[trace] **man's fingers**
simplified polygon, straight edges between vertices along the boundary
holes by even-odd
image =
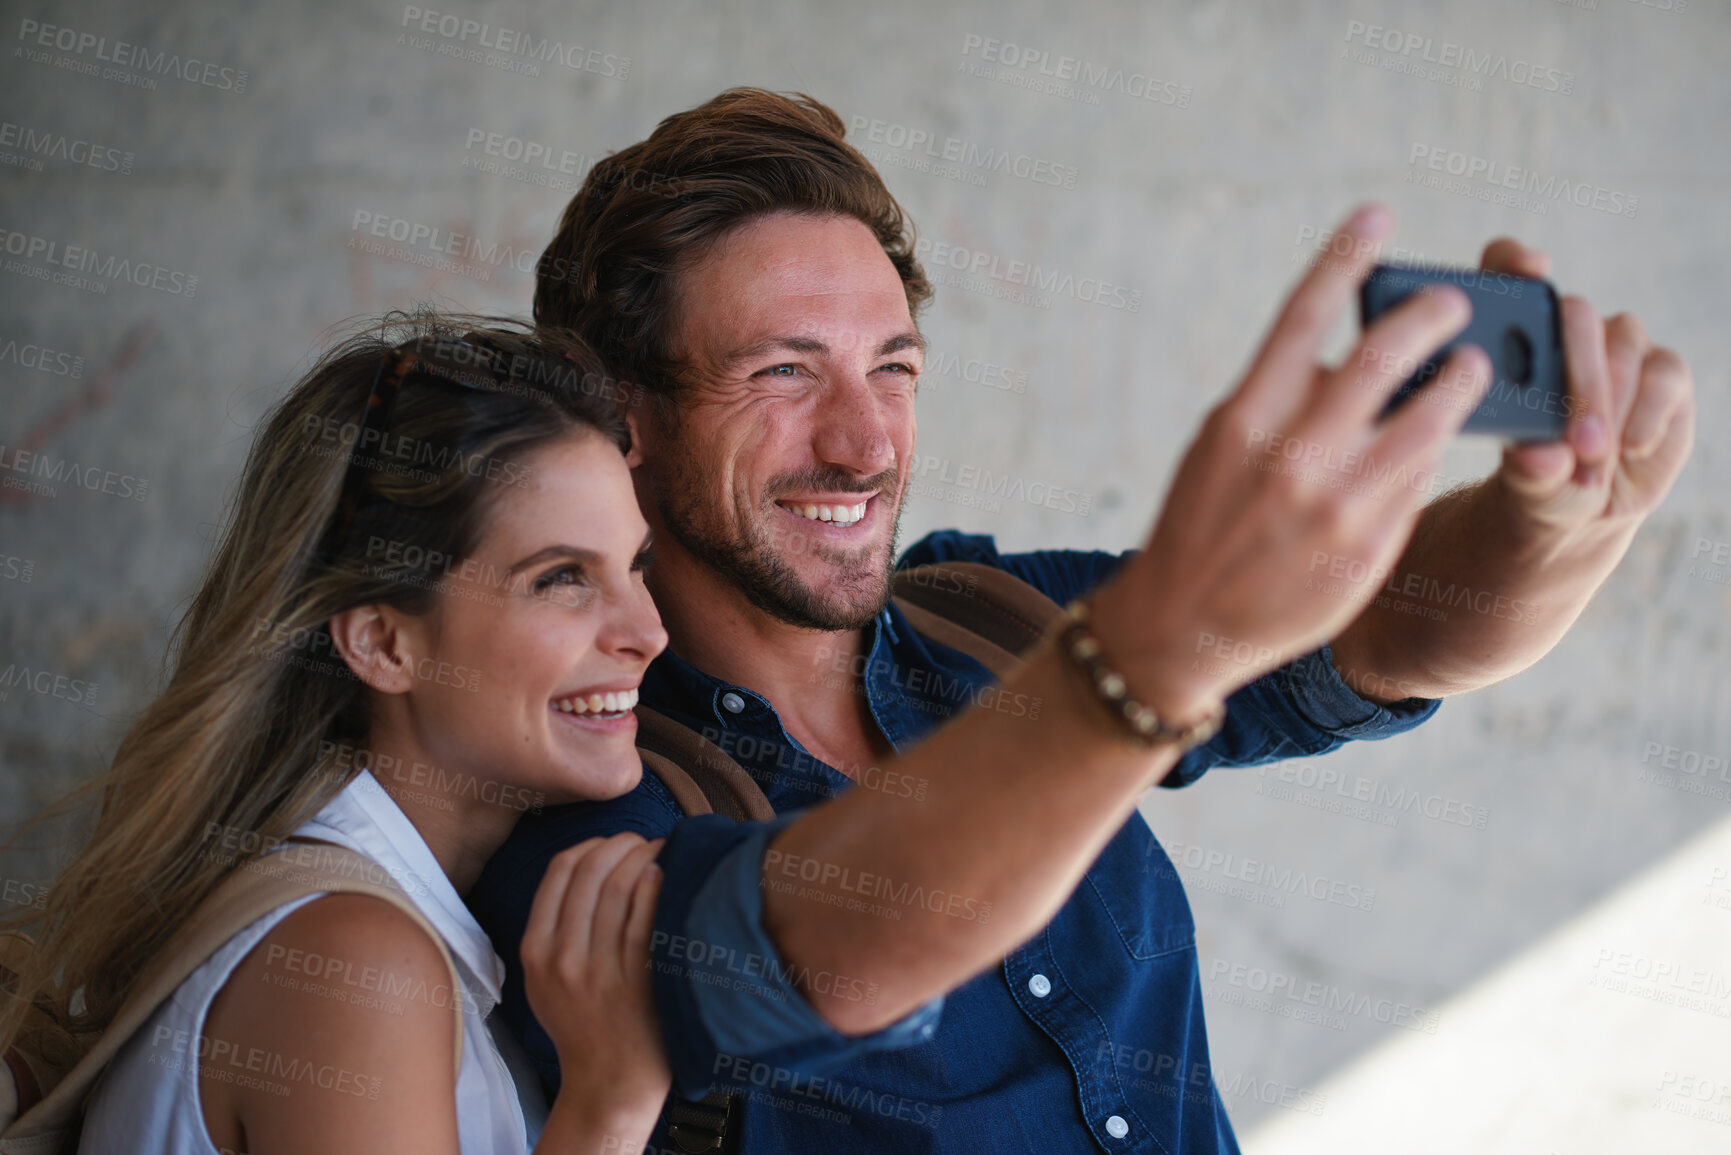
[[[1500,237],[1491,241],[1484,249],[1481,260],[1481,267],[1488,271],[1528,277],[1543,278],[1549,275],[1551,264],[1549,257],[1539,250],[1526,247],[1516,239],[1508,237]]]
[[[1650,343],[1642,323],[1633,314],[1621,313],[1605,320],[1606,358],[1612,398],[1612,429],[1618,432],[1619,440],[1639,391],[1641,370]]]
[[[1622,448],[1625,456],[1640,459],[1648,457],[1656,450],[1675,413],[1692,399],[1692,380],[1686,364],[1671,350],[1660,347],[1647,349],[1638,373],[1637,393],[1623,427]]]
[[[1316,262],[1287,299],[1237,394],[1255,421],[1274,426],[1298,403],[1303,383],[1309,381],[1321,347],[1340,314],[1375,261],[1380,241],[1392,231],[1393,217],[1387,208],[1374,202],[1359,207],[1335,233],[1345,244],[1331,245],[1328,257]],[[1334,255],[1339,247],[1346,250],[1344,255]]]
[[[1347,364],[1325,377],[1321,393],[1313,400],[1304,424],[1324,437],[1345,438],[1371,423],[1403,381],[1413,374],[1428,357],[1465,327],[1471,317],[1471,305],[1465,293],[1453,286],[1436,286],[1431,290],[1415,293],[1375,322],[1363,336]]]
[[[1643,455],[1624,454],[1622,468],[1639,492],[1642,509],[1650,509],[1663,499],[1681,472],[1692,449],[1695,428],[1696,408],[1692,385],[1688,380],[1688,371],[1685,366],[1682,370],[1686,386],[1676,404],[1668,410],[1657,442]]]
[[[1637,392],[1622,430],[1622,449],[1624,457],[1640,460],[1652,457],[1675,417],[1684,406],[1692,404],[1692,379],[1686,364],[1671,350],[1655,346],[1646,352],[1638,372]]]
[[[1565,362],[1574,412],[1582,414],[1580,420],[1570,422],[1566,436],[1576,454],[1579,484],[1590,484],[1610,466],[1616,447],[1611,421],[1615,415],[1605,346],[1604,327],[1596,311],[1582,298],[1567,295],[1561,300]]]
[[[1461,428],[1490,386],[1490,359],[1479,347],[1468,345],[1457,350],[1443,363],[1437,376],[1411,397],[1383,424],[1368,454],[1381,462],[1392,463],[1391,474],[1413,459],[1434,459],[1445,443]]]

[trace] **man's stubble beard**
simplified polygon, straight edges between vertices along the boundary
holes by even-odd
[[[754,519],[736,534],[700,500],[708,491],[704,477],[689,456],[676,451],[663,457],[665,467],[653,470],[656,510],[667,532],[685,549],[741,593],[754,606],[782,623],[813,630],[838,631],[861,629],[870,624],[888,602],[899,531],[901,504],[898,491],[888,547],[877,564],[868,557],[854,558],[817,543],[802,548],[820,560],[852,566],[839,581],[843,591],[857,596],[840,598],[812,589],[778,553],[762,520]]]

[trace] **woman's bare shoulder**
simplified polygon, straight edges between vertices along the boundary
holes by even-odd
[[[236,967],[210,1007],[200,1042],[200,1092],[206,1125],[215,1146],[262,1154],[273,1149],[406,1149],[411,1141],[431,1151],[456,1151],[454,1015],[461,1014],[465,993],[452,989],[452,977],[438,946],[415,919],[382,898],[336,893],[315,899],[284,917]]]

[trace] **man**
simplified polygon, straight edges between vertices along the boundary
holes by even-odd
[[[1089,621],[1042,647],[999,688],[981,663],[917,633],[887,595],[914,440],[913,394],[924,348],[913,317],[929,293],[900,210],[827,107],[738,89],[663,122],[649,139],[596,165],[540,264],[536,319],[576,328],[647,395],[632,404],[635,479],[661,557],[648,577],[672,642],[642,684],[642,701],[716,740],[765,788],[780,817],[770,824],[687,817],[651,777],[624,798],[527,817],[470,899],[510,967],[505,1010],[549,1082],[559,1079],[553,1051],[526,1011],[514,951],[536,882],[551,856],[580,839],[626,831],[666,839],[654,950],[656,997],[677,1093],[735,1092],[726,1130],[749,1151],[1236,1151],[1232,1130],[1210,1080],[1192,919],[1181,888],[1135,804],[1146,785],[1188,785],[1214,765],[1249,765],[1396,734],[1431,716],[1441,697],[1498,681],[1537,661],[1568,628],[1680,471],[1693,439],[1689,370],[1624,316],[1603,324],[1583,301],[1564,302],[1566,353],[1577,415],[1564,442],[1511,448],[1494,477],[1423,508],[1423,483],[1369,489],[1329,466],[1296,477],[1269,448],[1297,441],[1328,463],[1376,458],[1402,478],[1426,478],[1469,406],[1414,403],[1378,422],[1401,372],[1461,329],[1470,311],[1459,293],[1418,296],[1376,324],[1344,368],[1319,366],[1316,351],[1392,225],[1387,211],[1366,205],[1340,231],[1354,256],[1313,268],[1291,297],[1241,384],[1212,412],[1186,456],[1144,551],[999,553],[989,538],[944,531],[912,545],[898,564],[967,560],[1010,571],[1062,603],[1087,596]],[[1533,622],[1470,613],[1439,623],[1366,606],[1391,571],[1465,583],[1540,607]],[[1488,384],[1484,354],[1465,349],[1443,369],[1448,385],[1474,401]],[[1540,275],[1544,257],[1505,240],[1486,249],[1487,268]],[[1113,714],[1126,696],[1147,709],[1159,739],[1146,744]],[[1310,580],[1319,559],[1346,577],[1344,592]],[[1195,660],[1203,638],[1226,639],[1232,659]],[[1186,749],[1198,730],[1226,702],[1220,732]]]

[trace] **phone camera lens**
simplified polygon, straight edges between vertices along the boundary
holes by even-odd
[[[1501,343],[1502,349],[1501,361],[1509,382],[1518,387],[1524,387],[1531,383],[1533,367],[1533,345],[1523,330],[1516,327],[1510,327],[1504,331]]]

